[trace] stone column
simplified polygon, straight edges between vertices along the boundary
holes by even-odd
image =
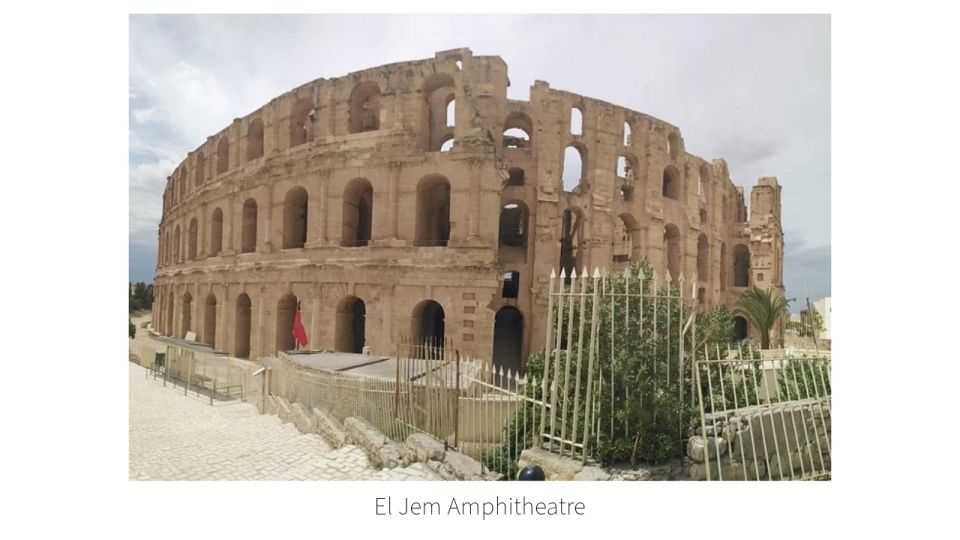
[[[475,240],[479,238],[479,231],[481,188],[481,184],[483,165],[483,161],[479,159],[472,159],[468,161],[470,167],[471,181],[471,187],[470,212],[468,240]]]
[[[207,203],[203,203],[200,207],[200,214],[198,220],[198,248],[197,259],[206,259],[207,233],[207,225],[206,227],[207,219]]]
[[[402,171],[402,163],[395,161],[389,163],[390,179],[388,195],[388,225],[387,229],[389,238],[394,240],[398,239],[399,203],[399,195],[398,193],[400,178]]]
[[[260,248],[258,251],[269,252],[273,252],[273,237],[274,233],[272,224],[273,204],[273,191],[272,186],[267,188],[264,207],[263,230],[263,234],[261,235]]]
[[[328,239],[329,196],[329,184],[331,180],[331,171],[326,169],[320,172],[320,184],[319,191],[320,195],[319,208],[319,218],[318,241],[322,244],[326,244]]]
[[[320,309],[316,285],[313,289],[311,301],[311,311],[310,330],[308,348],[316,350],[319,349],[319,331]]]

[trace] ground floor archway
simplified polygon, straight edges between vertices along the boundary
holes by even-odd
[[[522,358],[523,338],[523,315],[517,308],[510,306],[501,308],[496,314],[494,327],[493,360],[494,366],[516,373],[522,370],[523,366]]]
[[[340,302],[337,310],[336,321],[336,333],[335,350],[341,352],[362,353],[365,342],[365,331],[366,307],[364,301],[356,297],[350,296]]]

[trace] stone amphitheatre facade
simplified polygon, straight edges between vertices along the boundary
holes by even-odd
[[[160,333],[182,338],[189,330],[216,349],[240,357],[259,357],[294,348],[291,327],[298,302],[311,349],[391,354],[400,338],[442,337],[463,353],[515,368],[544,342],[549,276],[552,269],[619,268],[645,256],[659,273],[695,279],[700,303],[734,305],[739,291],[750,284],[782,290],[783,237],[780,222],[780,187],[775,178],[760,178],[751,191],[751,211],[748,219],[743,189],[733,184],[723,159],[708,161],[686,152],[680,130],[667,122],[612,104],[552,88],[543,81],[533,83],[529,102],[507,99],[508,65],[498,56],[474,56],[468,48],[439,52],[434,58],[367,69],[334,79],[319,79],[289,91],[213,135],[182,162],[168,179],[164,193],[153,318]],[[748,331],[740,319],[738,332]]]

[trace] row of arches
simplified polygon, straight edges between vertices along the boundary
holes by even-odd
[[[417,186],[417,209],[414,245],[419,246],[447,246],[450,238],[450,205],[451,189],[449,181],[443,176],[431,175],[422,179]],[[345,247],[360,247],[369,245],[373,232],[374,194],[372,184],[366,178],[358,178],[349,182],[344,190],[342,206],[341,245]],[[282,249],[304,248],[309,239],[310,199],[306,189],[297,185],[285,193],[282,211]],[[197,216],[189,220],[185,254],[181,242],[181,225],[177,224],[161,236],[160,257],[162,265],[197,259],[200,225]],[[240,253],[248,253],[257,251],[259,208],[255,197],[244,200],[241,211]],[[217,206],[212,212],[209,223],[209,246],[206,256],[217,256],[222,251],[224,243],[224,211]]]
[[[522,313],[516,307],[506,306],[497,311],[494,322],[493,360],[496,365],[515,370],[522,369],[522,358],[524,326]],[[366,347],[367,307],[363,299],[353,295],[342,298],[337,304],[334,325],[334,350],[339,352],[362,353]],[[430,343],[442,348],[446,338],[445,310],[437,301],[429,299],[416,303],[411,312],[410,334],[419,343]],[[232,352],[239,358],[249,358],[251,351],[252,302],[248,294],[240,293],[234,303],[234,326]],[[276,308],[276,351],[292,351],[296,346],[292,331],[299,300],[295,295],[288,293],[278,300]],[[226,348],[225,344],[217,342],[218,318],[223,315],[218,308],[218,299],[211,291],[204,299],[201,314],[202,332],[198,333],[200,341],[212,347]],[[198,328],[193,319],[194,310],[192,293],[182,294],[178,337],[183,337],[188,332],[197,332]],[[161,316],[166,334],[173,335],[174,304],[168,295],[162,302],[164,311]]]

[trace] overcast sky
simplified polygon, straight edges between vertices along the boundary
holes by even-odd
[[[394,62],[430,58],[439,50],[467,47],[476,55],[500,55],[509,66],[510,98],[527,100],[534,79],[546,80],[552,87],[590,96],[658,117],[681,128],[687,151],[706,159],[726,158],[733,181],[749,190],[759,176],[776,176],[783,187],[783,224],[786,245],[785,284],[795,312],[807,286],[812,299],[830,295],[830,23],[829,16],[658,16],[636,15],[571,16],[345,16],[339,15],[215,16],[130,16],[130,201],[129,268],[132,281],[152,281],[156,262],[157,236],[165,179],[186,154],[216,132],[291,88],[320,77],[339,77],[350,72]]]

